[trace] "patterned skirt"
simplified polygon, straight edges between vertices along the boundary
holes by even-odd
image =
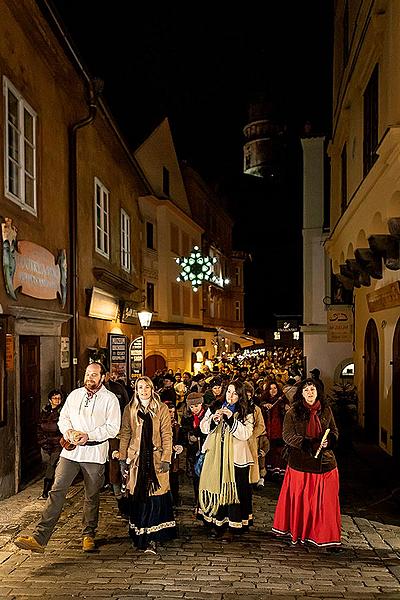
[[[293,544],[299,543],[310,543],[319,547],[340,546],[341,542],[341,521],[339,499],[339,477],[337,468],[322,474],[301,472],[287,467],[280,493],[274,517],[272,531],[279,536],[289,536]]]
[[[225,529],[229,527],[233,530],[238,531],[243,531],[247,530],[249,526],[253,524],[252,503],[252,489],[249,480],[249,467],[239,467],[235,466],[234,470],[235,474],[235,479],[239,501],[239,504],[231,504],[219,506],[217,513],[213,516],[203,512],[201,508],[198,509],[197,517],[202,520],[207,524],[212,525],[217,528]]]
[[[172,493],[168,492],[162,495],[149,496],[145,502],[134,499],[134,496],[129,496],[129,534],[132,540],[133,545],[140,549],[146,549],[150,541],[163,542],[177,537],[176,524],[174,517],[171,495]]]

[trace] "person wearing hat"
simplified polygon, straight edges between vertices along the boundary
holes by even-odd
[[[176,392],[174,388],[175,379],[172,374],[166,373],[163,378],[163,387],[158,391],[161,401],[163,402],[170,401],[175,407],[177,402],[177,396]]]
[[[188,475],[193,481],[194,499],[195,510],[197,511],[199,482],[199,477],[195,472],[195,465],[196,459],[201,450],[203,444],[207,436],[201,432],[200,424],[205,414],[205,410],[203,400],[203,395],[198,392],[193,392],[188,395],[186,400],[187,410],[186,414],[182,417],[181,428],[184,435],[184,444],[186,447],[186,471]]]
[[[215,376],[210,382],[207,389],[204,394],[204,403],[207,407],[217,401],[218,402],[223,402],[224,396],[223,384],[221,376]]]
[[[194,376],[192,382],[191,389],[190,387],[190,392],[194,392],[203,393],[206,387],[206,378],[204,374],[205,373],[200,372]]]
[[[317,387],[319,387],[322,393],[324,392],[324,385],[321,379],[320,378],[320,370],[317,368],[315,368],[310,371],[310,372],[315,383]]]

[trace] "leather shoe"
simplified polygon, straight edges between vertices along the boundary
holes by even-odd
[[[14,544],[21,549],[28,550],[39,553],[44,553],[45,549],[45,546],[40,544],[33,536],[19,536],[14,540]]]
[[[95,550],[95,542],[93,537],[89,536],[84,536],[82,544],[82,548],[84,552],[91,552]]]

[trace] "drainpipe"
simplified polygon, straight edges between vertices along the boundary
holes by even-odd
[[[78,382],[77,375],[78,364],[79,332],[78,321],[79,323],[78,282],[78,184],[77,159],[77,131],[91,124],[95,119],[97,112],[97,102],[103,88],[103,82],[99,79],[94,79],[89,81],[89,95],[88,102],[89,114],[84,118],[69,127],[69,185],[70,207],[70,277],[71,282],[70,291],[70,314],[72,315],[71,326],[71,354],[72,358],[71,379],[71,390],[75,388]]]

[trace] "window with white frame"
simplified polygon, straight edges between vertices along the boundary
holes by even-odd
[[[129,215],[121,208],[121,266],[125,271],[130,272],[131,268],[131,224]]]
[[[6,121],[5,138],[5,195],[12,200],[20,205],[20,207],[34,214],[37,212],[36,189],[36,127],[37,115],[7,78],[3,77],[3,88],[5,100],[5,117]]]
[[[101,182],[95,177],[95,237],[96,251],[104,257],[109,258],[110,253],[109,244],[109,192]]]

